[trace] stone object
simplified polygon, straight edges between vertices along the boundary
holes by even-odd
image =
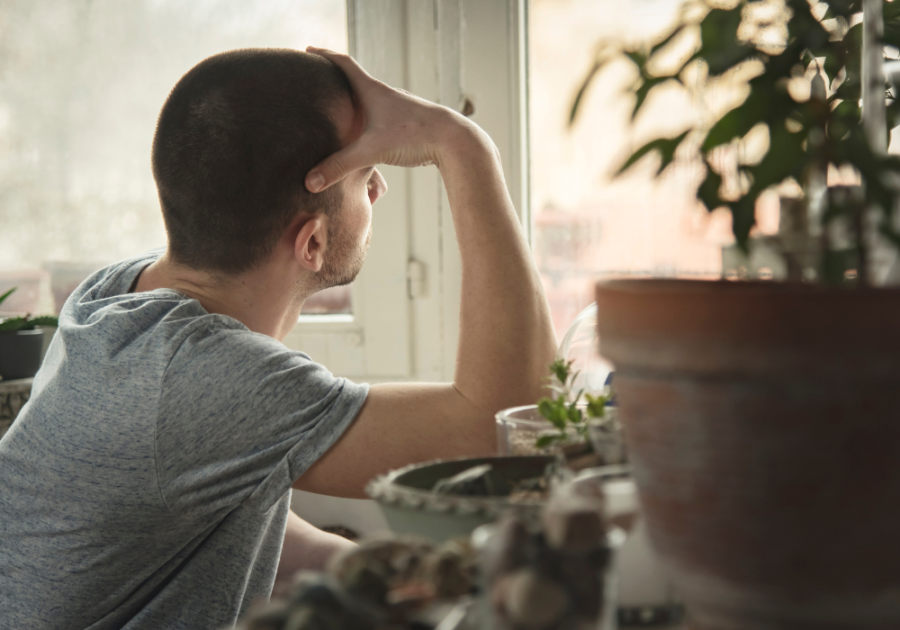
[[[483,566],[485,588],[491,614],[491,628],[497,630],[552,630],[567,628],[596,628],[607,611],[604,605],[605,591],[605,578],[611,567],[612,554],[604,529],[600,538],[596,537],[597,527],[605,527],[605,520],[595,499],[566,494],[566,504],[590,508],[579,511],[560,511],[545,516],[543,522],[559,528],[563,544],[551,545],[547,531],[534,530],[510,516],[489,529],[480,530],[476,538]],[[548,512],[552,510],[552,503],[546,507]],[[591,522],[586,527],[581,519]]]
[[[547,577],[533,568],[522,568],[507,576],[501,583],[502,592],[501,597],[503,608],[511,623],[518,627],[539,629],[555,627],[562,619],[569,604],[569,598],[564,587],[558,582]]]
[[[554,497],[541,515],[547,542],[551,547],[569,553],[582,553],[605,546],[607,525],[603,513],[603,502],[593,497],[574,495]]]
[[[0,381],[0,438],[7,431],[30,396],[33,382],[32,378],[4,381]]]

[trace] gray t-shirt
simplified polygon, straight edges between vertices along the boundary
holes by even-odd
[[[198,302],[170,289],[128,294],[135,277],[160,254],[156,252],[109,267],[93,275],[69,298],[61,314],[59,328],[34,384],[32,397],[0,444],[0,629],[216,629],[232,624],[253,600],[270,596],[281,547],[292,483],[334,443],[357,415],[369,389],[336,377],[306,356],[225,316],[207,313]]]

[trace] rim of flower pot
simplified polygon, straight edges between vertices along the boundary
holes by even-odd
[[[43,335],[43,327],[37,327],[33,329],[17,330],[10,330],[4,331],[0,330],[0,334],[12,335],[13,334],[26,336],[29,335]]]
[[[373,479],[366,487],[366,494],[372,499],[389,506],[436,513],[480,514],[490,516],[497,516],[509,509],[519,508],[534,509],[544,505],[545,499],[524,499],[510,500],[508,496],[501,495],[489,496],[472,496],[436,493],[432,490],[413,487],[397,482],[400,478],[411,472],[448,464],[470,462],[473,467],[483,463],[494,461],[501,463],[511,460],[536,460],[547,466],[558,458],[551,455],[527,455],[523,456],[507,456],[469,457],[433,460],[428,462],[414,464],[388,472]]]
[[[553,428],[554,425],[537,411],[538,405],[532,404],[504,409],[495,414],[495,419],[498,424],[511,424],[527,426],[537,429]],[[535,418],[520,418],[514,417],[514,414],[525,411],[533,411],[538,413]],[[578,403],[578,408],[583,410],[587,409],[587,403]],[[589,424],[592,418],[585,418],[585,422]]]

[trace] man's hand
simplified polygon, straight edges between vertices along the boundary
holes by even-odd
[[[494,412],[506,407],[535,403],[544,392],[543,377],[556,352],[556,341],[542,284],[504,182],[499,153],[488,135],[473,122],[448,109],[379,83],[347,56],[311,49],[333,61],[345,72],[355,93],[357,107],[363,116],[360,137],[313,169],[305,180],[310,190],[321,190],[351,172],[382,163],[403,166],[437,164],[447,193],[462,263],[459,346],[453,384],[404,383],[373,385],[357,418],[341,439],[294,484],[297,489],[346,496],[362,496],[363,487],[373,476],[408,464],[433,459],[489,454],[495,450]]]
[[[447,108],[424,100],[401,90],[393,88],[373,78],[351,57],[323,49],[308,47],[307,51],[327,58],[343,70],[351,85],[358,110],[364,120],[362,133],[358,139],[326,159],[309,172],[306,179],[306,186],[312,192],[320,192],[344,178],[348,174],[359,169],[382,164],[406,167],[440,164],[442,152],[451,130],[458,130],[461,125],[476,133],[477,126],[468,123],[466,118]]]

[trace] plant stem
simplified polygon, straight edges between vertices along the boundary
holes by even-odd
[[[885,83],[883,65],[884,30],[882,0],[863,0],[862,64],[861,71],[863,118],[863,126],[871,147],[877,153],[884,154],[887,150],[886,112],[885,103]]]
[[[865,204],[865,200],[861,200],[853,205],[853,212],[854,228],[856,237],[857,257],[857,286],[862,287],[869,286],[868,253],[866,244],[865,223],[865,219],[868,209]]]
[[[887,152],[887,138],[883,49],[884,42],[883,0],[863,0],[863,20],[861,74],[863,127],[872,151],[881,156]],[[863,202],[854,207],[854,214],[857,243],[857,285],[863,287],[869,285],[868,261],[868,249],[866,235],[866,215],[869,209]]]

